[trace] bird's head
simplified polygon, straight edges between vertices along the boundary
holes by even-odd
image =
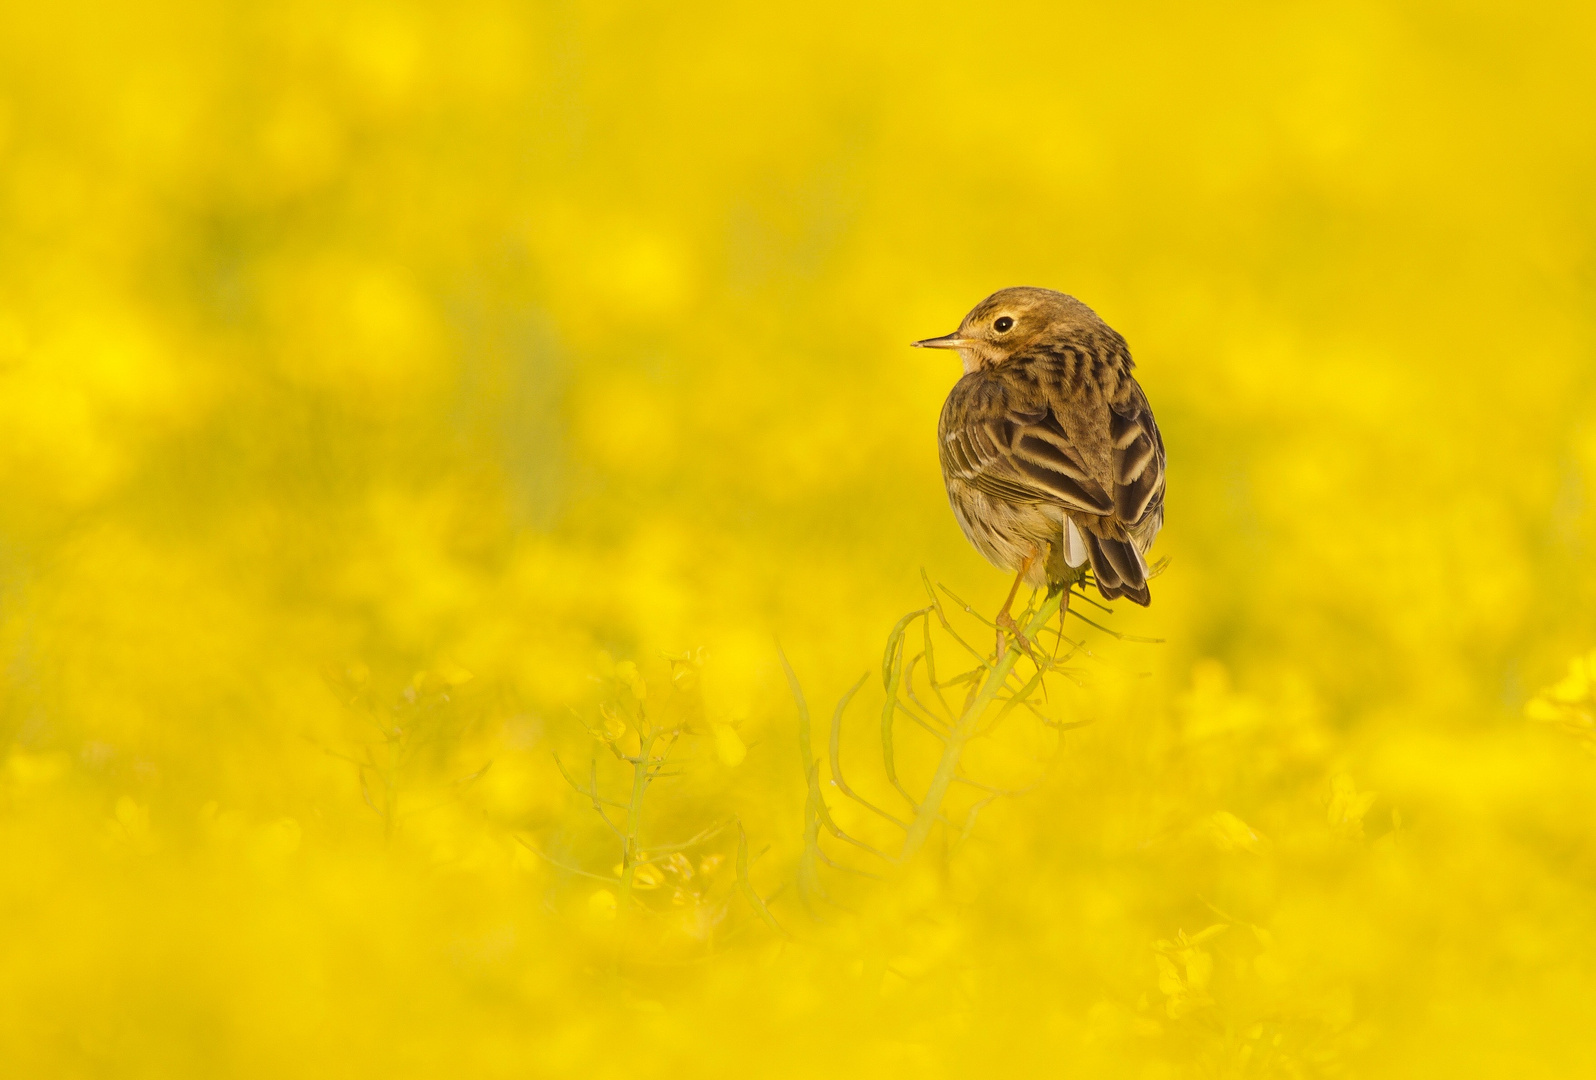
[[[1095,313],[1080,301],[1064,293],[1038,287],[1012,287],[998,291],[982,301],[965,316],[958,329],[949,334],[913,342],[914,347],[952,349],[959,351],[966,373],[993,367],[1039,343],[1068,337],[1078,330],[1102,324]]]

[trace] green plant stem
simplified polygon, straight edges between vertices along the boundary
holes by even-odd
[[[653,746],[658,735],[651,732],[640,740],[639,753],[633,762],[634,772],[631,796],[628,806],[624,839],[623,866],[617,902],[617,911],[623,913],[628,910],[633,887],[635,868],[639,861],[638,838],[643,801],[649,782],[649,771]]]
[[[964,747],[977,730],[982,715],[1001,690],[1023,653],[1017,641],[1010,641],[1004,655],[990,672],[980,690],[964,711],[948,736],[937,769],[908,829],[899,859],[908,862],[924,844],[939,816],[942,802],[955,777]],[[1056,613],[1063,597],[1062,591],[1046,599],[1022,632],[1027,639],[1033,638]]]

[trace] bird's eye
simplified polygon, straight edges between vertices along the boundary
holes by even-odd
[[[993,325],[995,330],[1000,333],[1005,333],[1013,327],[1014,320],[1007,316],[997,318]]]

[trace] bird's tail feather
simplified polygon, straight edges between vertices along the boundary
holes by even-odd
[[[1132,540],[1098,536],[1090,530],[1082,530],[1096,581],[1100,592],[1105,599],[1112,600],[1122,596],[1142,606],[1150,604],[1150,592],[1147,585],[1147,566]]]

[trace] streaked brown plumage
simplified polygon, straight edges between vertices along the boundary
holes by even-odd
[[[1123,596],[1143,606],[1150,602],[1145,555],[1162,524],[1165,481],[1165,448],[1145,395],[1132,375],[1133,363],[1124,339],[1078,299],[1049,289],[1020,287],[1001,290],[976,305],[954,333],[913,343],[922,347],[957,349],[966,369],[947,399],[938,425],[941,463],[953,511],[967,537],[987,559],[1035,587],[1061,588],[1087,560],[1104,599]]]

